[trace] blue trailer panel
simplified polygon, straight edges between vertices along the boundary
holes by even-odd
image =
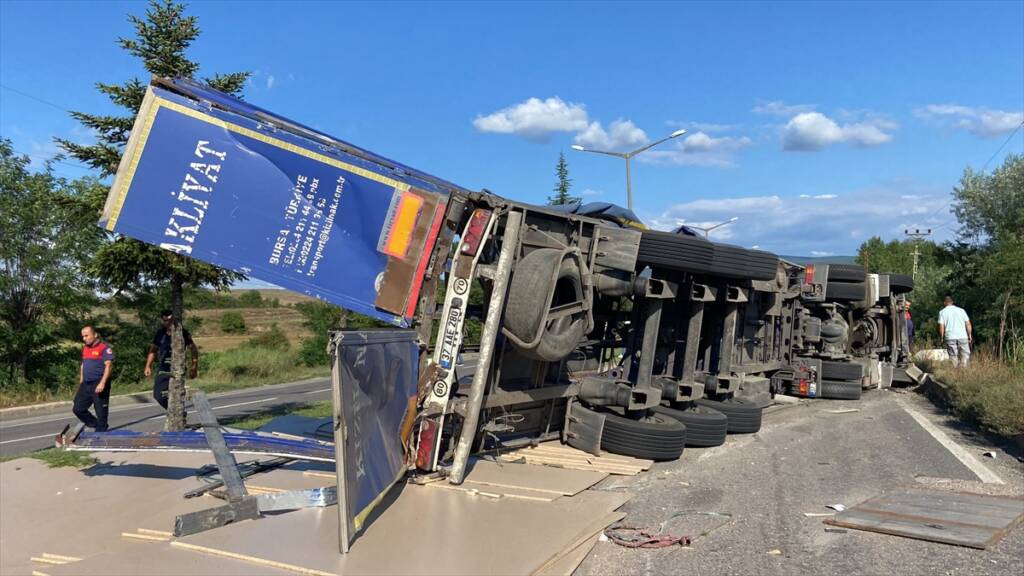
[[[229,108],[234,98],[220,93],[217,103],[153,86],[147,92],[100,222],[106,229],[340,305],[397,326],[409,326],[423,274],[451,189],[445,183],[338,142],[336,147],[318,133],[299,134],[301,127],[241,104],[237,113]]]

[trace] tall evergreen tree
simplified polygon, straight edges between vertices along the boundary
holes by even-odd
[[[124,237],[119,237],[102,246],[88,270],[109,290],[146,289],[156,285],[169,284],[171,291],[171,308],[177,321],[172,332],[172,371],[166,429],[179,430],[185,426],[184,379],[185,349],[180,327],[183,316],[183,291],[185,287],[209,286],[222,290],[245,276]],[[129,53],[139,58],[147,72],[158,77],[195,77],[201,66],[186,55],[186,50],[200,34],[197,17],[186,15],[187,5],[168,0],[151,0],[144,17],[128,16],[135,29],[135,38],[118,38],[118,44]],[[101,115],[75,111],[71,115],[98,136],[94,145],[83,145],[58,138],[58,144],[71,155],[98,170],[104,178],[115,174],[146,91],[146,83],[134,77],[120,84],[97,83],[97,89],[130,113],[125,115]],[[237,72],[204,78],[204,82],[221,91],[238,95],[250,76],[250,72]],[[99,211],[103,205],[98,202],[92,207]]]
[[[548,198],[548,204],[552,205],[571,204],[580,202],[581,198],[570,195],[569,191],[571,187],[571,180],[569,177],[568,165],[564,157],[564,153],[560,153],[558,164],[556,166],[556,175],[558,179],[556,186],[554,188],[555,195]]]

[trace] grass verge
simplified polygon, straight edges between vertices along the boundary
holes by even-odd
[[[294,403],[279,405],[267,410],[245,415],[220,420],[220,424],[230,427],[249,430],[253,430],[259,428],[278,416],[293,415],[319,419],[331,417],[333,410],[332,403],[328,401],[306,404],[298,404]]]
[[[1003,363],[985,354],[979,354],[972,357],[969,366],[961,369],[953,368],[951,362],[939,362],[917,361],[918,367],[930,373],[936,378],[949,386],[949,395],[951,407],[956,416],[976,422],[992,432],[1009,437],[1024,435],[1024,365],[1015,365]]]
[[[56,448],[50,448],[28,453],[0,457],[0,463],[18,458],[25,457],[37,459],[47,463],[50,468],[61,467],[72,467],[80,469],[90,467],[99,461],[87,452],[70,451],[66,451]]]

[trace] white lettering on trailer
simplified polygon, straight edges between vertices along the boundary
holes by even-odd
[[[197,193],[212,194],[213,190],[212,184],[217,182],[222,164],[191,162],[178,191],[170,192],[181,205],[174,206],[164,232],[165,237],[174,242],[162,242],[159,247],[181,254],[190,254],[206,213],[209,207],[209,200],[201,199]],[[208,154],[223,162],[227,152],[214,150],[208,147],[209,141],[198,140],[193,154],[203,160]]]

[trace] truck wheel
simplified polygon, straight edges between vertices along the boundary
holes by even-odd
[[[866,299],[866,284],[863,282],[844,282],[830,281],[826,285],[825,294],[826,300],[852,301],[859,301]]]
[[[865,282],[866,276],[866,270],[863,266],[851,264],[830,264],[828,268],[828,281],[852,282],[861,283]]]
[[[683,452],[687,438],[687,429],[681,422],[663,415],[651,413],[640,419],[627,418],[614,409],[603,408],[599,411],[605,415],[605,422],[602,435],[601,448],[616,454],[661,461],[678,459]]]
[[[760,280],[773,280],[776,276],[778,264],[778,259],[775,255],[768,252],[757,250],[752,250],[732,245],[715,243],[713,256],[711,273],[717,275],[736,278]]]
[[[547,322],[538,341],[533,342],[545,313],[551,307],[583,299],[582,273],[575,258],[563,256],[562,251],[557,249],[538,249],[524,256],[517,265],[510,282],[504,322],[505,330],[515,337],[510,339],[517,349],[526,357],[548,362],[559,361],[572,352],[583,338],[587,330],[587,314],[583,312]],[[522,346],[523,341],[532,346]]]
[[[652,409],[655,413],[670,417],[683,423],[687,429],[686,445],[694,447],[709,447],[721,445],[725,442],[728,429],[728,418],[719,411],[699,405],[693,405],[683,410],[659,406]]]
[[[888,273],[889,281],[889,288],[891,293],[896,294],[900,294],[912,291],[914,287],[914,281],[912,277],[908,275],[902,274]]]
[[[745,399],[739,398],[733,398],[723,401],[719,401],[707,399],[699,399],[695,401],[697,405],[712,409],[725,414],[728,420],[727,427],[727,433],[755,433],[760,430],[762,422],[762,411],[761,407]]]
[[[702,238],[666,232],[647,230],[642,232],[638,252],[638,262],[658,268],[698,273],[708,273],[712,269],[714,250],[713,245],[708,241]]]
[[[864,365],[853,362],[843,362],[822,360],[822,376],[824,379],[843,380],[855,380],[859,383],[864,374]]]
[[[833,380],[821,380],[818,397],[832,399],[856,400],[861,398],[862,390],[861,383],[857,381]]]

